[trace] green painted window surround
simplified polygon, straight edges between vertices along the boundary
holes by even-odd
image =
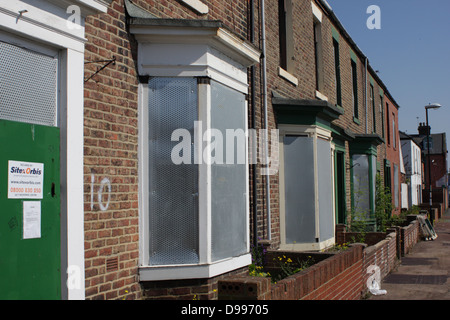
[[[352,81],[352,94],[353,106],[352,104],[354,118],[358,119],[359,118],[359,114],[358,109],[359,109],[358,98],[358,84],[357,67],[357,63],[355,60],[351,59],[351,63]],[[351,53],[353,52],[351,49]],[[359,120],[358,123],[359,125]]]
[[[351,204],[352,210],[356,215],[357,219],[360,214],[364,215],[367,226],[375,226],[375,178],[377,170],[376,161],[377,163],[377,157],[371,153],[357,152],[359,153],[350,153],[350,159],[351,189]],[[360,166],[361,164],[359,159],[357,163],[355,163],[355,159],[365,157],[366,161],[366,169],[367,171],[363,173],[361,172],[356,173],[356,169],[361,170]],[[367,180],[363,181],[361,177],[367,177]],[[360,186],[358,190],[354,190],[356,186]]]
[[[333,36],[333,48],[334,54],[335,74],[336,98],[336,106],[338,106],[342,108],[342,91],[341,80],[340,63],[339,42]]]
[[[332,36],[339,44],[340,36],[340,35],[337,29],[333,26],[331,26],[332,32]]]

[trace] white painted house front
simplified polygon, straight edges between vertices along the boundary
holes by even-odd
[[[414,205],[419,205],[422,201],[422,168],[421,149],[419,145],[415,143],[413,139],[406,134],[402,132],[400,133],[401,145],[401,150],[403,155],[403,159],[408,187],[408,208],[410,208]]]

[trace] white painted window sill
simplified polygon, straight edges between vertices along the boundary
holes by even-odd
[[[209,9],[207,5],[198,0],[181,0],[182,3],[186,4],[186,5],[200,14],[207,14],[209,11]]]
[[[298,86],[298,79],[293,75],[288,72],[282,68],[280,67],[278,67],[278,75],[296,86]]]
[[[328,98],[320,92],[316,90],[315,93],[316,98],[317,98],[324,101],[328,101]]]
[[[237,269],[245,267],[251,264],[251,254],[247,254],[240,256],[222,260],[209,264],[181,265],[159,266],[143,266],[139,267],[139,277],[140,281],[149,281],[172,280],[188,279],[207,278],[211,278]]]
[[[280,250],[291,251],[320,251],[329,248],[335,244],[335,237],[331,238],[318,243],[305,243],[287,244],[283,244],[283,242],[280,246]]]

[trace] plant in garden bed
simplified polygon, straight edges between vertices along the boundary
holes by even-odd
[[[349,231],[357,234],[356,236],[352,236],[351,243],[355,243],[359,242],[364,243],[366,239],[366,235],[368,231],[367,218],[367,213],[365,212],[357,212],[353,209],[352,208],[351,221]]]
[[[264,267],[266,262],[266,255],[267,251],[265,247],[259,243],[255,244],[257,245],[252,245],[251,248],[252,264],[249,265],[249,274],[250,276],[261,277],[270,277],[270,273],[264,271]]]
[[[291,257],[287,256],[284,254],[277,257],[272,260],[276,261],[270,269],[270,273],[266,268],[266,256],[267,252],[263,245],[256,245],[251,248],[252,259],[252,263],[249,267],[249,272],[247,273],[251,276],[260,277],[270,277],[273,284],[281,280],[305,269],[309,267],[315,263],[315,259],[310,256],[308,256],[306,260],[304,259],[296,258],[294,263]]]
[[[337,244],[336,242],[333,246],[323,251],[328,252],[339,252],[345,250],[347,250],[349,247],[349,243]]]
[[[292,275],[301,271],[309,267],[315,263],[314,259],[309,255],[306,260],[301,260],[297,258],[295,263],[290,257],[283,255],[273,259],[278,262],[278,272],[272,272],[272,282],[276,283],[277,282]]]
[[[375,206],[375,216],[376,220],[377,230],[384,232],[389,225],[393,225],[393,221],[392,212],[393,207],[392,202],[392,197],[391,192],[389,188],[385,186],[380,174],[377,172],[376,179],[376,183]]]
[[[250,276],[259,277],[269,277],[271,276],[269,272],[265,272],[264,269],[264,267],[253,264],[249,265],[249,274]]]
[[[263,267],[265,265],[266,261],[265,262],[267,250],[266,249],[262,244],[258,242],[256,245],[251,244],[251,249],[252,265]]]

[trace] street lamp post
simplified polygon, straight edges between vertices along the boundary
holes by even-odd
[[[427,158],[428,174],[429,194],[429,210],[430,218],[431,220],[432,200],[432,193],[431,172],[431,164],[430,143],[430,130],[428,118],[428,110],[431,109],[438,109],[442,106],[441,105],[436,103],[434,104],[430,104],[426,106],[425,105],[426,115],[426,122],[427,142],[427,153],[428,157]]]

